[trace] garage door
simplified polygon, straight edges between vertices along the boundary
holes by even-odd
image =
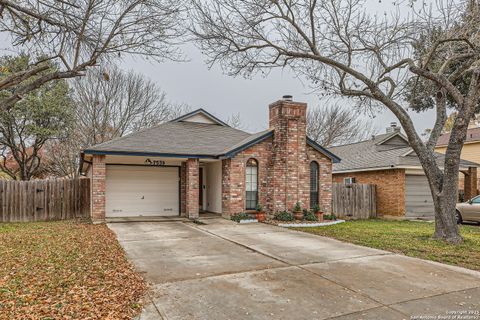
[[[406,217],[410,218],[414,218],[433,219],[434,215],[434,209],[433,202],[428,182],[425,176],[421,175],[406,175]]]
[[[106,217],[113,217],[154,216],[175,216],[179,215],[179,172],[177,167],[153,167],[107,165],[106,180]]]

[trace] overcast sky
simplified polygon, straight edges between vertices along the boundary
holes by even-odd
[[[275,70],[266,77],[257,76],[252,79],[236,78],[225,75],[217,65],[210,69],[204,64],[205,57],[191,44],[185,44],[182,48],[189,61],[185,62],[175,62],[153,63],[139,59],[127,58],[120,64],[123,69],[131,69],[145,75],[157,83],[167,94],[169,99],[174,102],[185,103],[195,108],[204,108],[225,121],[230,115],[239,113],[246,130],[251,132],[260,131],[268,127],[268,105],[287,94],[293,95],[295,101],[306,102],[309,107],[318,106],[326,106],[328,102],[319,98],[316,93],[311,91],[307,84],[303,85],[301,81],[293,76],[290,70]],[[413,112],[412,116],[418,132],[422,132],[427,128],[432,128],[434,121],[434,111],[417,114]],[[383,132],[388,124],[396,119],[391,112],[385,109],[382,113],[377,114],[373,121],[379,132]],[[367,5],[368,9],[381,14],[389,9],[391,1],[368,0]],[[0,34],[0,48],[1,54],[12,54],[11,46],[5,35]]]
[[[293,95],[295,101],[306,102],[309,107],[326,105],[329,101],[321,100],[317,94],[311,91],[308,84],[303,85],[300,80],[295,78],[291,71],[287,69],[274,71],[265,78],[258,76],[250,80],[241,77],[235,78],[225,75],[219,66],[215,66],[210,70],[204,62],[206,58],[191,44],[187,44],[182,48],[190,61],[181,63],[177,62],[167,62],[160,64],[155,64],[139,60],[127,59],[123,65],[124,69],[134,69],[146,75],[160,85],[166,92],[169,98],[176,102],[184,102],[195,108],[201,107],[214,114],[224,120],[233,114],[239,113],[247,131],[259,131],[268,127],[268,104],[273,102],[288,94]],[[433,127],[436,113],[432,110],[420,114],[413,112],[411,114],[418,132],[422,133],[427,128]],[[367,0],[367,10],[381,14],[388,13],[393,9],[391,0]],[[382,113],[377,114],[373,121],[379,132],[383,132],[392,121],[396,121],[395,116],[386,108]],[[402,15],[410,12],[404,5]]]
[[[266,77],[257,76],[252,79],[245,79],[241,77],[232,77],[225,75],[217,65],[210,69],[205,63],[202,54],[192,45],[186,45],[183,50],[190,60],[186,62],[165,62],[160,64],[148,62],[136,59],[126,59],[121,67],[128,69],[133,69],[147,76],[156,82],[167,94],[169,99],[175,102],[186,103],[194,108],[203,108],[224,120],[233,114],[239,113],[246,130],[251,132],[260,131],[268,127],[268,105],[287,94],[293,95],[295,101],[306,102],[309,107],[328,105],[328,101],[322,100],[305,84],[294,76],[288,69],[274,71]],[[434,121],[434,111],[417,114],[412,111],[412,116],[418,132],[423,132],[427,128],[432,128]],[[396,121],[395,117],[388,109],[371,120],[381,133],[392,121]]]

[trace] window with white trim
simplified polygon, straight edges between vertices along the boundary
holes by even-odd
[[[246,167],[246,210],[255,210],[258,203],[258,162],[254,159],[248,159]]]
[[[346,177],[348,178],[344,178],[344,184],[352,184],[356,183],[356,181],[355,177]]]
[[[310,208],[313,208],[314,206],[319,204],[319,166],[317,162],[313,160],[310,164]]]

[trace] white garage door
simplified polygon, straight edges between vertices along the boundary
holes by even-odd
[[[179,172],[177,167],[152,167],[107,165],[106,178],[106,217],[113,217],[155,216],[175,216],[179,215]]]
[[[433,201],[427,179],[424,175],[406,175],[406,217],[411,218],[433,219],[434,215],[434,210]]]

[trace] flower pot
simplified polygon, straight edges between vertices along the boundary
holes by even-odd
[[[265,212],[256,212],[256,218],[258,222],[264,222],[266,220],[266,216]]]
[[[295,220],[303,220],[303,212],[301,211],[294,211],[293,213]]]
[[[318,222],[322,222],[324,221],[323,212],[321,211],[319,211],[315,213],[316,216],[318,220]]]

